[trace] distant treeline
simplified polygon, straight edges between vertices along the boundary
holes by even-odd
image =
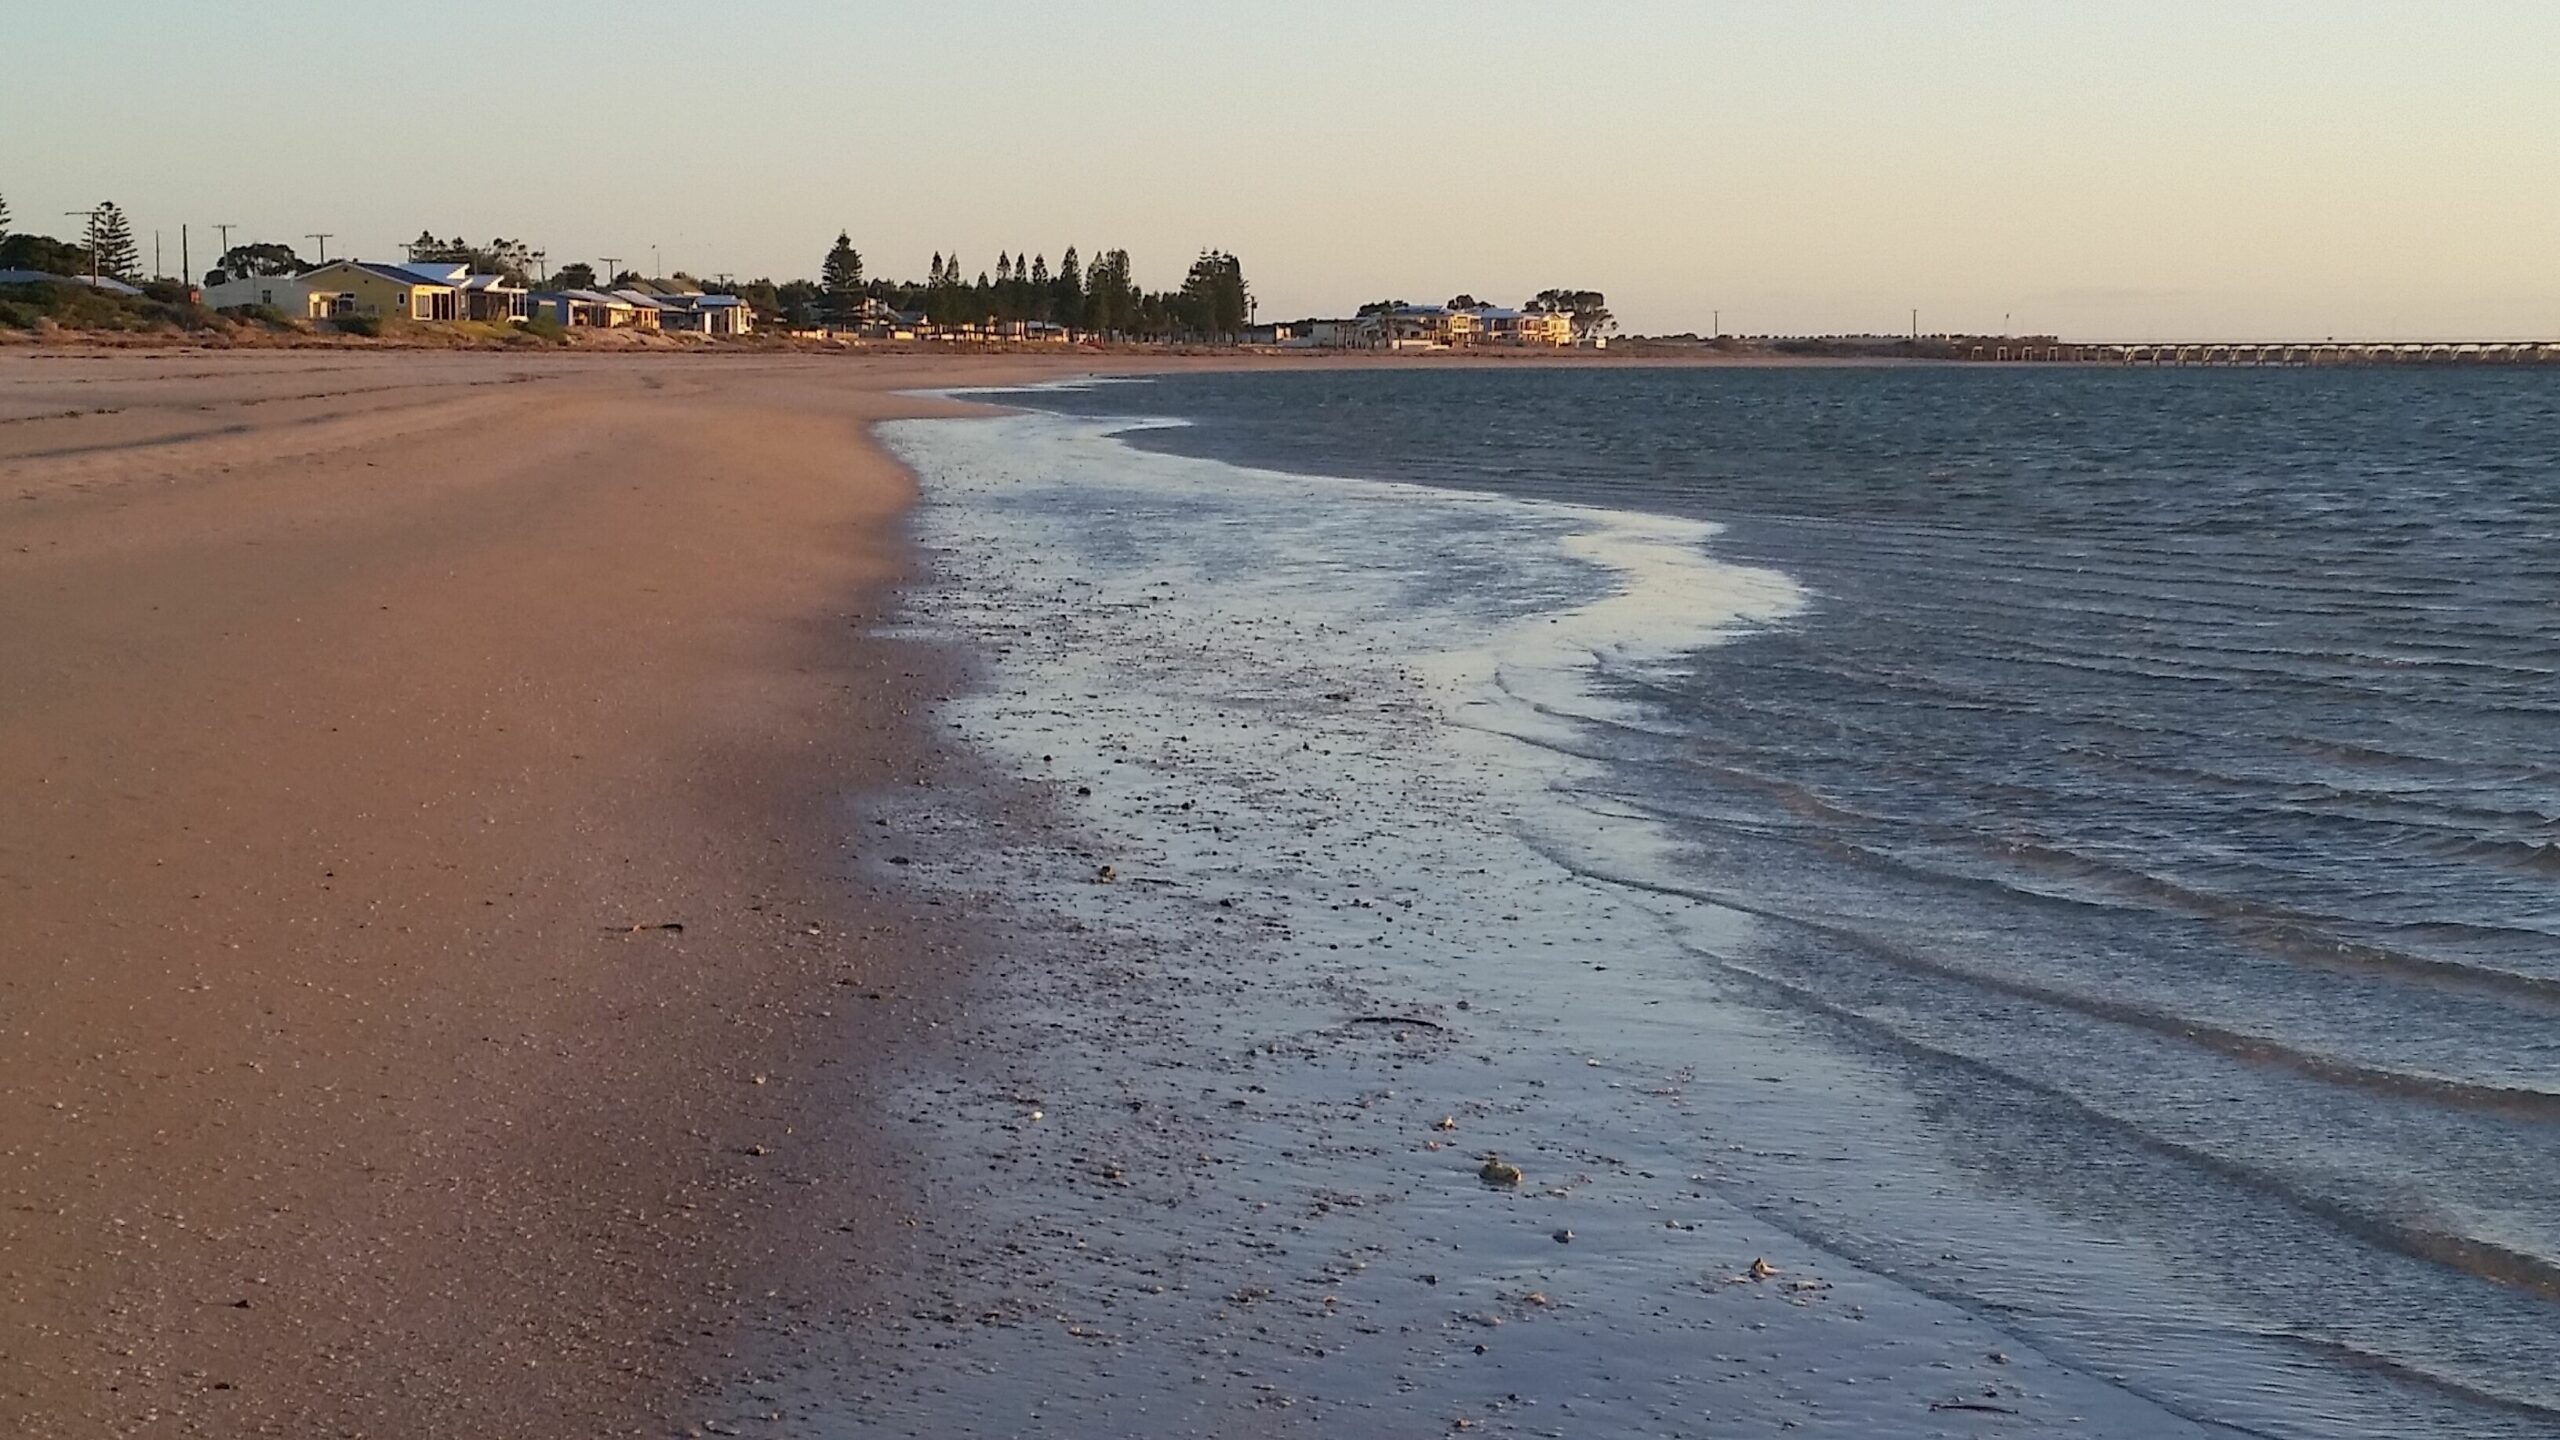
[[[1153,340],[1233,338],[1251,318],[1252,298],[1238,258],[1221,250],[1202,251],[1177,289],[1149,292],[1136,283],[1130,254],[1121,248],[1096,253],[1088,263],[1069,245],[1053,270],[1046,256],[1000,252],[994,269],[969,278],[958,254],[933,253],[924,282],[867,277],[860,252],[840,233],[815,282],[758,280],[715,288],[739,295],[779,318],[799,323],[858,324],[885,309],[938,325],[1043,323],[1094,334]]]

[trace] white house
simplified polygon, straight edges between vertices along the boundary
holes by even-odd
[[[202,303],[209,308],[221,310],[254,306],[268,306],[291,317],[307,318],[310,308],[310,288],[299,276],[229,276],[226,272],[214,271],[202,291]],[[216,282],[212,276],[224,277]]]

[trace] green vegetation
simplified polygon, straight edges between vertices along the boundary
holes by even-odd
[[[61,275],[88,274],[89,264],[87,251],[77,245],[34,234],[16,233],[0,239],[0,268],[26,269]]]
[[[850,325],[860,316],[863,300],[863,259],[850,242],[849,232],[841,232],[822,263],[823,309],[826,318],[833,323]]]
[[[764,319],[798,327],[821,323],[849,324],[867,300],[942,327],[1046,324],[1116,338],[1166,341],[1231,339],[1243,329],[1252,311],[1251,294],[1237,257],[1222,251],[1204,251],[1194,262],[1179,289],[1147,292],[1136,283],[1132,259],[1126,250],[1099,251],[1088,264],[1069,246],[1054,269],[1044,254],[1001,251],[993,270],[969,277],[958,254],[933,253],[923,283],[865,278],[860,255],[845,232],[829,251],[818,282],[758,280],[706,286],[707,291],[745,297]]]
[[[294,321],[277,307],[265,304],[250,304],[222,308],[218,313],[241,322],[254,324],[273,330],[285,330],[294,328]]]
[[[309,269],[289,246],[268,241],[235,246],[223,253],[214,267],[229,277],[277,277],[298,275]]]
[[[1586,290],[1550,289],[1541,292],[1523,307],[1533,312],[1564,313],[1571,315],[1575,339],[1580,340],[1603,336],[1617,327],[1602,292]]]
[[[116,295],[72,279],[0,286],[0,327],[25,330],[39,329],[47,322],[66,329],[119,333],[146,333],[156,331],[202,331],[219,327],[225,322],[201,306],[167,299]]]

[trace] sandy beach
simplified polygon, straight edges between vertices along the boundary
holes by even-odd
[[[822,1278],[894,1219],[881,1175],[861,1163],[855,1058],[928,1024],[925,1011],[839,997],[932,995],[957,943],[877,883],[879,860],[849,846],[849,795],[931,781],[941,759],[917,706],[946,681],[940,657],[868,633],[904,562],[898,527],[911,482],[861,439],[870,420],[933,409],[894,390],[1037,369],[1031,362],[514,358],[489,356],[13,352],[0,361],[0,1197],[0,1428],[16,1436],[649,1434],[755,1322],[789,1323],[762,1264],[777,1235],[792,1236],[792,1275]]]

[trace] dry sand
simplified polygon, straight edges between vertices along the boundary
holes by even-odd
[[[508,1436],[659,1433],[749,1324],[790,1324],[771,1272],[824,1278],[898,1226],[894,1187],[861,1158],[860,1078],[841,1062],[924,1024],[954,946],[849,843],[860,792],[931,781],[944,761],[916,723],[947,662],[868,632],[901,572],[909,480],[862,438],[870,419],[932,409],[893,390],[1090,366],[1077,360],[150,353],[109,356],[0,350],[0,1432],[13,1436],[212,1435]]]

